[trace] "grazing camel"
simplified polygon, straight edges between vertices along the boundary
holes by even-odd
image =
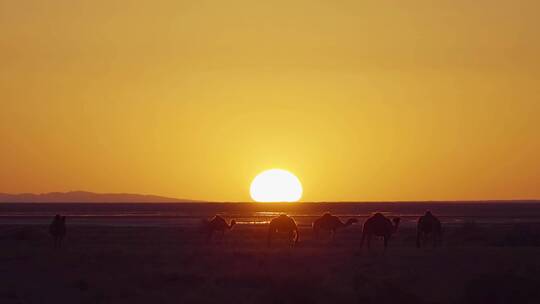
[[[225,230],[230,230],[236,224],[236,220],[231,220],[230,224],[227,224],[227,223],[221,216],[217,215],[210,220],[203,220],[203,228],[204,230],[207,234],[207,241],[210,241],[215,231],[221,231],[223,237]]]
[[[433,247],[436,247],[438,239],[442,236],[442,228],[441,223],[430,211],[426,211],[425,215],[421,216],[418,221],[417,226],[417,239],[416,244],[418,249],[423,245],[421,244],[426,242],[428,236],[432,236]]]
[[[331,232],[331,237],[333,241],[335,238],[335,233],[338,228],[342,228],[347,227],[359,221],[356,219],[350,219],[344,224],[337,216],[333,216],[328,212],[313,222],[313,231],[315,236],[318,237],[320,230],[327,230]]]
[[[392,235],[397,231],[399,225],[400,219],[399,217],[395,218],[391,220],[386,217],[380,213],[376,213],[367,219],[363,226],[363,232],[360,247],[362,248],[367,235],[367,247],[370,248],[370,242],[372,236],[376,236],[383,237],[384,241],[384,248],[387,249],[388,241]]]
[[[290,217],[282,213],[281,215],[271,220],[269,226],[267,243],[269,248],[271,246],[271,242],[274,234],[278,233],[283,234],[287,234],[292,246],[296,245],[298,241],[299,237],[299,233],[298,228],[295,221]]]
[[[62,241],[66,234],[66,217],[64,216],[60,216],[58,213],[54,218],[52,222],[49,227],[49,231],[52,236],[54,240],[54,248],[61,247]]]

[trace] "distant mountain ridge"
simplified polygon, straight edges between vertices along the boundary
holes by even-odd
[[[47,202],[54,203],[98,203],[102,202],[117,203],[169,203],[192,202],[197,202],[196,200],[180,199],[153,195],[149,195],[122,193],[96,193],[84,191],[72,191],[68,192],[54,192],[38,194],[29,193],[13,194],[0,193],[0,203],[43,203]]]

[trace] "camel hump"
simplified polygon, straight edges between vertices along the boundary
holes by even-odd
[[[330,212],[325,212],[322,217],[327,218],[332,216]]]
[[[62,215],[56,214],[52,222],[49,227],[49,232],[54,236],[56,236],[62,233],[62,225],[65,229],[65,217],[60,216]]]
[[[431,222],[435,222],[439,220],[429,211],[425,211],[427,212],[422,216],[420,217],[420,221],[424,222],[428,221]]]
[[[286,215],[280,215],[270,221],[270,225],[271,229],[282,230],[289,230],[294,229],[296,228],[296,224],[293,218],[290,217]]]

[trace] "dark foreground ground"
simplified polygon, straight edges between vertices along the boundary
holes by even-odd
[[[218,238],[208,245],[195,230],[186,228],[78,226],[69,228],[63,249],[54,250],[45,226],[29,226],[5,225],[0,227],[0,303],[276,303],[528,303],[540,303],[540,246],[540,228],[532,224],[482,226],[470,223],[445,229],[444,244],[439,248],[415,249],[414,244],[414,229],[404,228],[392,240],[387,251],[383,252],[381,242],[377,241],[371,251],[359,250],[360,226],[354,226],[340,232],[334,244],[325,240],[313,240],[308,227],[302,227],[300,244],[295,248],[289,248],[283,243],[271,249],[265,248],[266,225],[238,225],[222,239]]]

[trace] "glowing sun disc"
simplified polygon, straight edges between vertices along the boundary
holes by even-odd
[[[257,202],[295,202],[301,199],[303,191],[302,186],[299,180],[295,175],[288,171],[280,169],[271,169],[261,173],[255,177],[251,184],[250,193],[253,200]]]

